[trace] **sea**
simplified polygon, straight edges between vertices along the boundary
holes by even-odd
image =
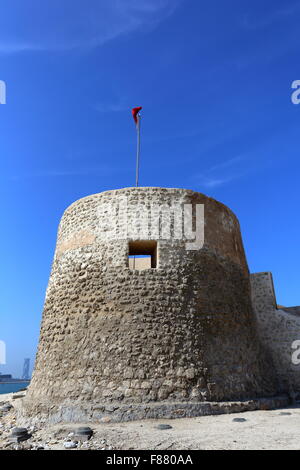
[[[0,395],[14,392],[17,392],[29,386],[29,382],[19,382],[17,383],[0,383]]]

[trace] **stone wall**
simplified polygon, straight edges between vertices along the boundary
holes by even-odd
[[[126,188],[121,190],[109,191],[84,198],[71,205],[64,213],[59,228],[56,252],[46,296],[37,357],[33,377],[24,406],[26,415],[64,416],[64,409],[70,419],[98,419],[108,407],[113,411],[125,405],[131,413],[141,405],[156,406],[188,403],[194,405],[205,402],[246,399],[274,395],[277,387],[271,362],[259,342],[251,302],[249,274],[243,247],[238,220],[226,206],[202,194],[182,189],[148,188]],[[124,197],[127,204],[127,215],[134,220],[134,208],[139,207],[140,217],[144,217],[148,209],[178,207],[187,204],[204,204],[205,216],[205,244],[201,250],[187,250],[187,238],[164,238],[148,223],[146,233],[139,233],[139,220],[134,223],[137,233],[130,237],[123,235],[128,219],[125,214]],[[157,240],[157,269],[131,270],[128,264],[128,245],[130,240]],[[169,222],[167,209],[160,214],[160,226],[163,231]],[[174,232],[175,218],[171,223],[171,232]]]
[[[288,391],[292,396],[296,393],[300,393],[300,365],[293,364],[291,355],[297,351],[292,346],[294,341],[300,340],[300,307],[294,307],[281,309],[277,307],[276,298],[274,290],[272,275],[269,271],[260,273],[251,274],[252,297],[253,307],[257,318],[260,336],[263,343],[272,355],[273,360],[282,391]]]

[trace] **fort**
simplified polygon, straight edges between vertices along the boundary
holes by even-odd
[[[49,422],[71,422],[107,420],[118,421],[145,418],[190,416],[268,408],[286,404],[300,392],[299,368],[291,362],[293,341],[299,339],[300,308],[277,308],[271,273],[249,274],[238,220],[231,210],[221,203],[200,193],[184,189],[140,187],[107,191],[80,199],[66,209],[59,226],[57,244],[45,301],[38,350],[33,377],[21,411],[27,419],[37,417]],[[188,249],[192,233],[196,236],[197,228],[204,232],[201,246]],[[188,217],[177,209],[187,207]],[[164,232],[164,227],[169,227],[169,237]],[[153,206],[158,210],[154,217]]]

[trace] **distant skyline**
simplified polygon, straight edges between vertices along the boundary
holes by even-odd
[[[140,185],[190,188],[213,197],[227,205],[239,218],[250,272],[272,271],[279,305],[300,305],[299,274],[300,257],[299,252],[299,139],[300,105],[292,103],[292,82],[300,80],[299,41],[300,1],[258,0],[199,1],[195,0],[55,0],[0,0],[0,80],[6,83],[6,104],[0,104],[1,153],[0,184],[2,216],[1,245],[1,266],[0,339],[7,344],[7,366],[0,366],[1,373],[21,374],[24,357],[30,357],[32,367],[37,344],[44,298],[54,252],[59,221],[65,208],[80,197],[110,189],[133,186],[135,181],[135,131],[130,109],[135,106],[143,106]]]

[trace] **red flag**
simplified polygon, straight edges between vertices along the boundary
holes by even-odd
[[[143,107],[136,107],[132,109],[132,112],[133,118],[136,124],[138,123],[138,114],[142,108]]]

